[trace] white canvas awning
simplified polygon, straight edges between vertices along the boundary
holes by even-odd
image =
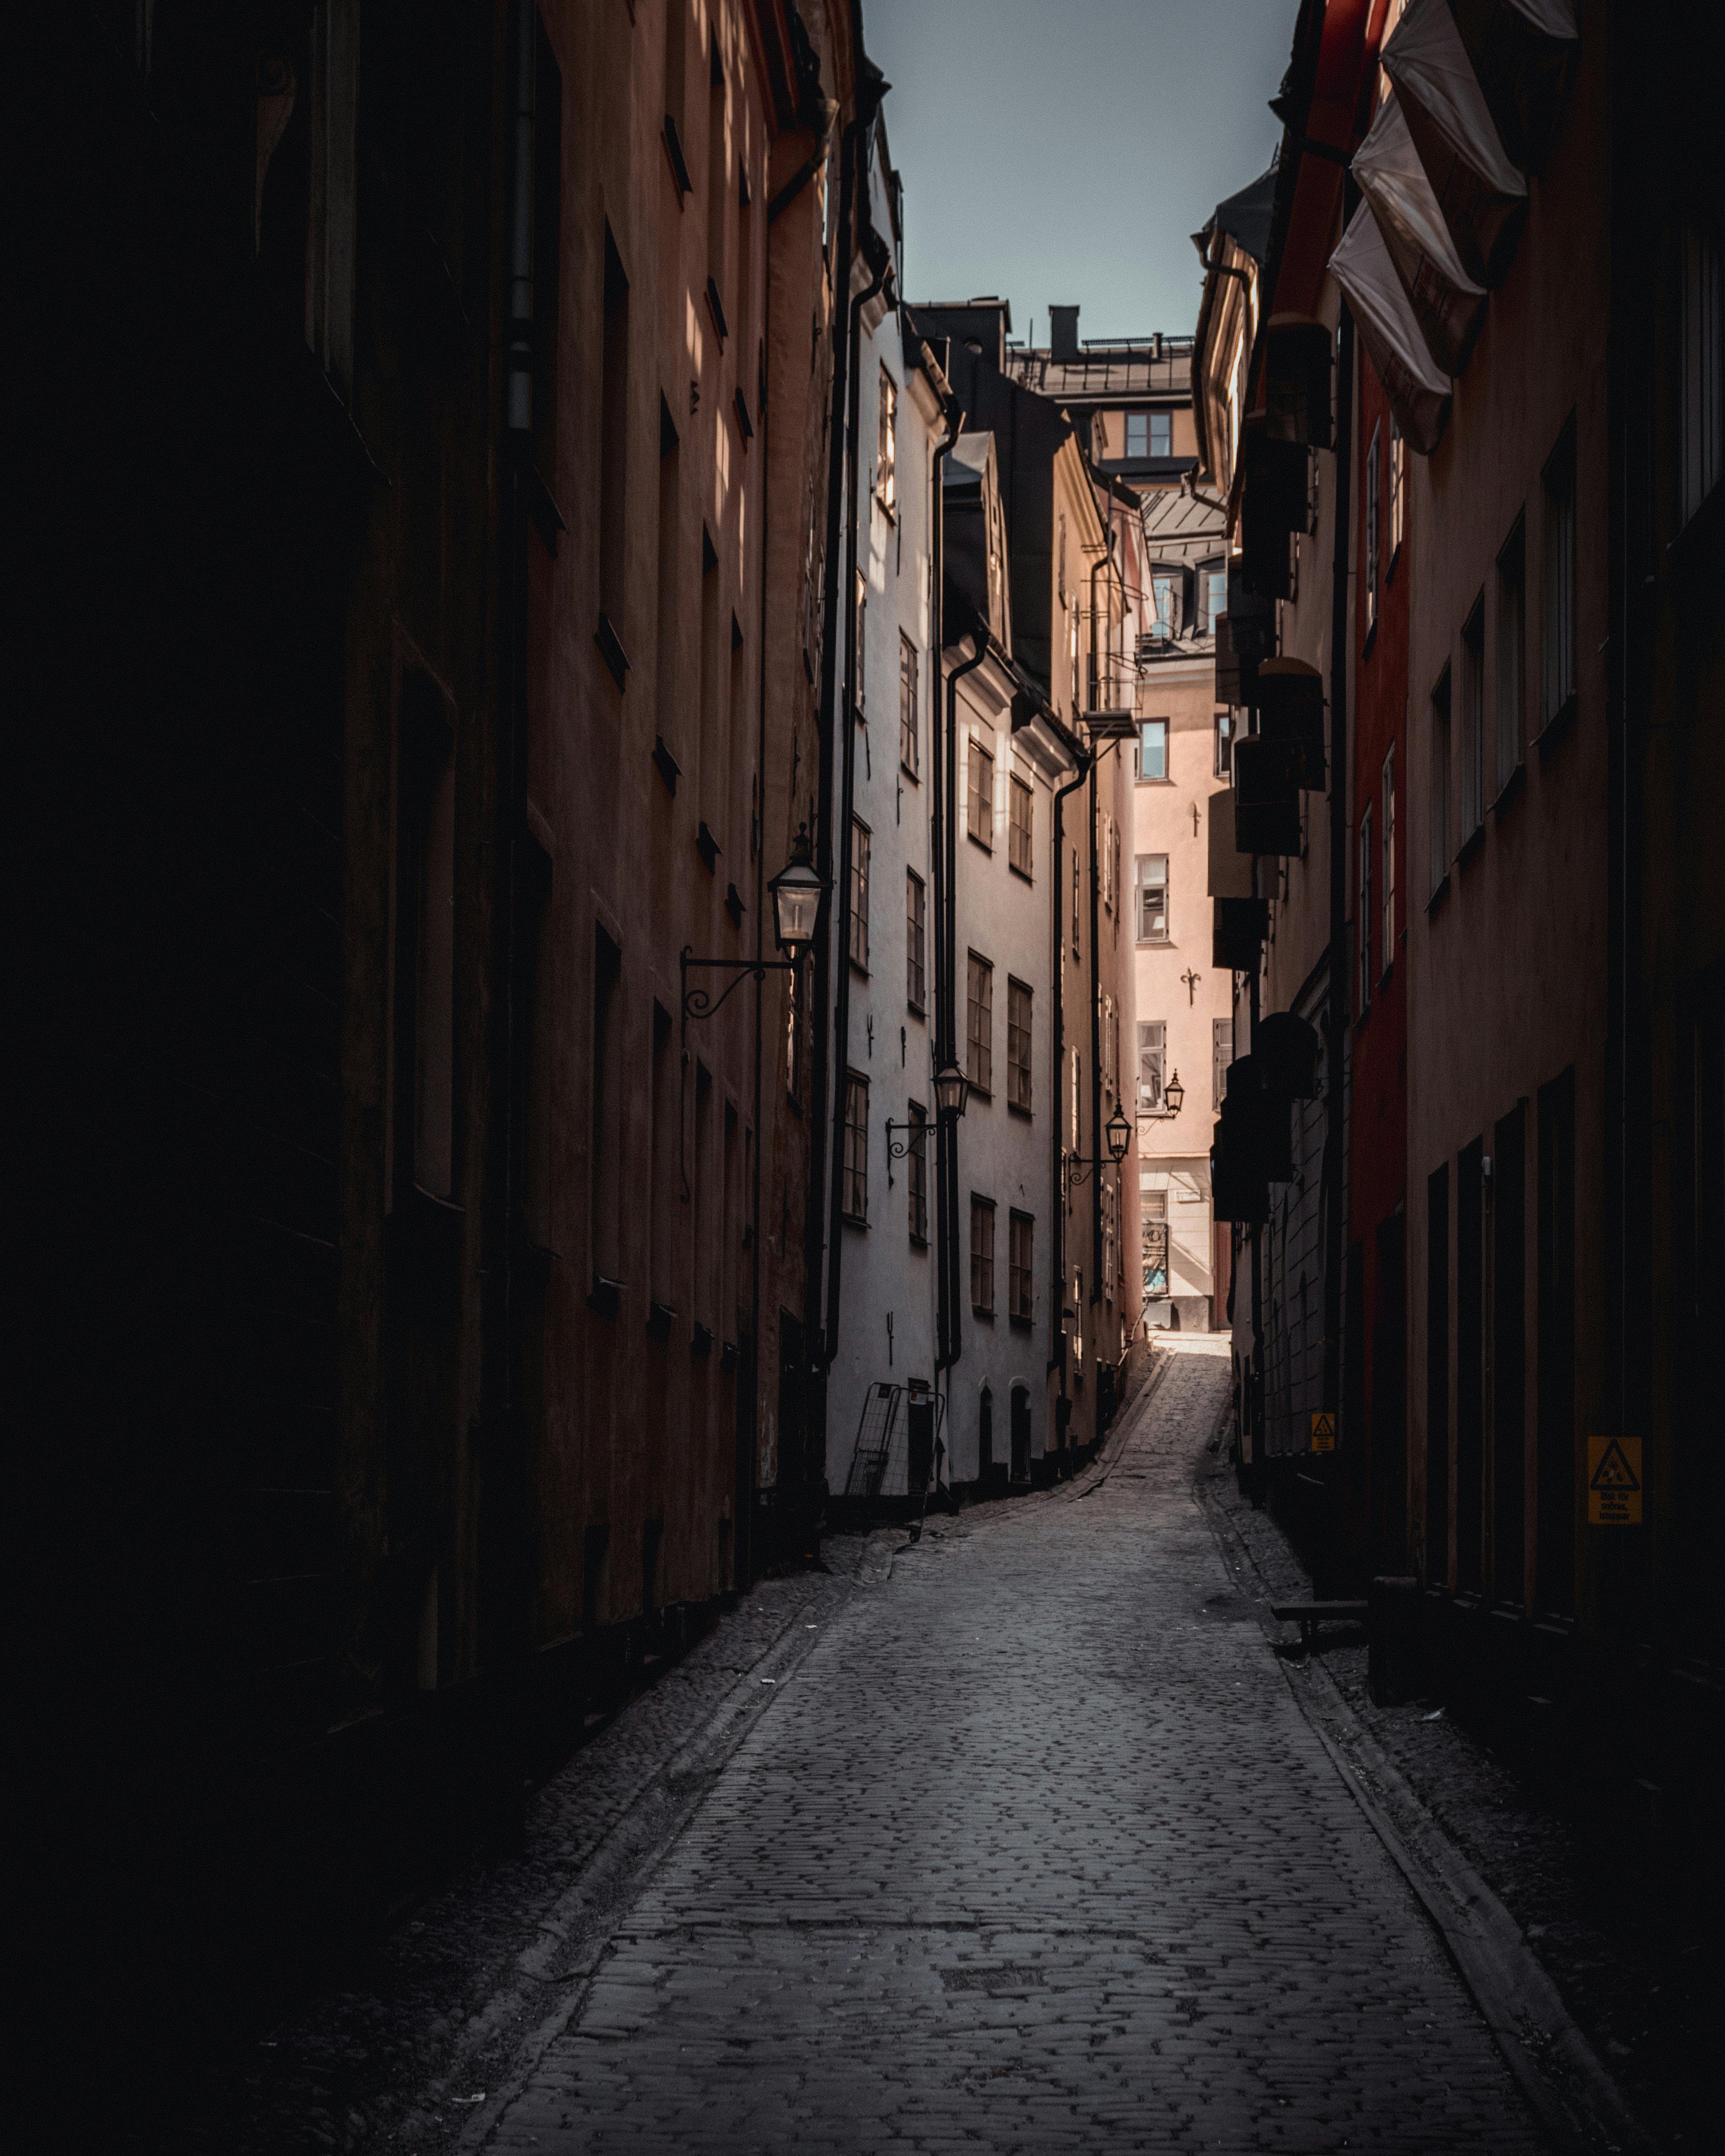
[[[1327,264],[1341,285],[1404,439],[1421,454],[1430,454],[1442,437],[1450,408],[1450,378],[1436,365],[1368,202],[1361,202]]]
[[[1353,172],[1372,211],[1435,361],[1447,376],[1460,375],[1465,367],[1482,319],[1486,296],[1484,286],[1471,277],[1458,254],[1409,127],[1398,95],[1393,89],[1386,96],[1353,161]]]
[[[1523,173],[1540,171],[1561,110],[1568,71],[1579,41],[1579,21],[1576,0],[1454,0],[1455,19],[1508,157]]]
[[[1462,264],[1470,277],[1486,286],[1497,284],[1507,270],[1527,208],[1527,182],[1506,151],[1448,0],[1411,0],[1380,56],[1403,111],[1407,129]]]

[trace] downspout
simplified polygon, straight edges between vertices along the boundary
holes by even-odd
[[[1339,1405],[1344,1237],[1343,1211],[1345,1148],[1344,1057],[1349,1005],[1346,910],[1348,783],[1347,690],[1347,651],[1351,517],[1351,464],[1354,342],[1351,313],[1344,296],[1340,312],[1331,637],[1329,846],[1330,973],[1327,1030],[1325,1294],[1322,1403],[1333,1414]]]
[[[1063,983],[1065,957],[1065,888],[1063,862],[1063,806],[1065,798],[1085,784],[1094,765],[1091,751],[1068,736],[1077,763],[1075,778],[1055,792],[1053,807],[1055,961],[1053,970],[1055,1081],[1053,1099],[1052,1165],[1055,1229],[1051,1240],[1053,1252],[1053,1321],[1061,1338],[1060,1353],[1050,1358],[1049,1370],[1059,1368],[1060,1398],[1067,1398],[1065,1337],[1064,1324],[1065,1199],[1061,1168],[1063,1121],[1065,1112]]]
[[[1101,1099],[1099,923],[1099,865],[1097,856],[1097,830],[1099,804],[1098,771],[1101,759],[1093,752],[1088,775],[1090,788],[1090,985],[1091,1061],[1091,1078],[1092,1162],[1100,1162],[1101,1150]],[[1091,1188],[1093,1270],[1088,1300],[1093,1306],[1101,1301],[1103,1253],[1101,1168],[1094,1164],[1088,1173]]]
[[[988,654],[987,630],[979,623],[973,630],[978,646],[973,656],[956,665],[947,679],[944,858],[945,869],[942,904],[947,975],[937,988],[936,1067],[956,1064],[956,889],[957,690],[959,680],[981,666]],[[937,1160],[945,1214],[940,1263],[946,1281],[947,1334],[937,1368],[949,1371],[961,1359],[963,1338],[960,1268],[957,1119],[949,1115],[938,1116]]]
[[[858,159],[856,205],[864,258],[874,266],[870,283],[851,300],[848,333],[850,344],[845,443],[850,529],[846,562],[850,574],[844,593],[845,652],[844,737],[840,750],[841,803],[838,830],[839,860],[834,892],[842,906],[840,933],[845,943],[838,962],[833,1081],[831,1173],[829,1178],[825,1321],[819,1358],[823,1371],[835,1359],[839,1327],[843,1247],[843,1152],[847,1086],[850,970],[848,945],[849,896],[853,860],[852,831],[855,733],[858,713],[855,700],[857,609],[854,588],[863,514],[859,487],[861,316],[865,309],[891,277],[891,254],[870,222],[867,198],[868,146],[870,120],[860,126],[855,148]]]
[[[835,336],[829,438],[826,527],[822,597],[823,630],[818,739],[817,791],[814,809],[816,861],[820,873],[831,889],[834,672],[836,656],[834,637],[843,508],[844,424],[850,372],[850,343],[848,320],[845,334]],[[808,1337],[821,1305],[826,1124],[832,952],[830,898],[825,913],[826,932],[815,940],[813,1008],[816,1016],[812,1058],[812,1103],[808,1188],[805,1194],[804,1296],[805,1378],[821,1366]],[[859,121],[848,124],[841,141],[839,214],[836,247],[845,290],[848,295],[854,236],[854,151]]]
[[[931,512],[931,647],[933,668],[930,715],[937,725],[942,706],[943,490],[942,465],[963,430],[964,415],[949,390],[942,400],[949,431],[933,452]],[[936,1054],[936,1068],[940,1067],[939,1043],[946,962],[943,904],[945,879],[942,853],[945,829],[942,800],[942,760],[932,724],[930,740],[931,815],[930,867],[932,872]],[[937,1376],[950,1366],[947,1353],[949,1327],[948,1283],[944,1258],[947,1235],[943,1142],[940,1114],[937,1103],[935,1175],[937,1219]]]

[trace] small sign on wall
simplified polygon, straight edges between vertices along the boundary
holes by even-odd
[[[1589,1435],[1588,1441],[1588,1517],[1589,1526],[1642,1525],[1642,1446],[1640,1436]]]
[[[1332,1452],[1336,1447],[1336,1416],[1332,1411],[1313,1411],[1311,1415],[1311,1450],[1313,1453]]]

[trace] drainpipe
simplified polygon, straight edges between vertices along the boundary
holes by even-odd
[[[840,1171],[845,1139],[850,989],[848,932],[850,882],[853,863],[852,819],[854,803],[857,608],[854,588],[864,518],[859,485],[861,316],[863,311],[891,280],[891,254],[870,221],[867,202],[868,121],[857,133],[857,208],[862,250],[872,270],[871,282],[850,301],[849,388],[845,439],[850,527],[846,562],[850,575],[843,594],[845,654],[844,734],[840,749],[841,793],[838,835],[839,857],[834,893],[842,904],[841,933],[845,945],[838,959],[833,1081],[831,1173],[829,1200],[825,1320],[819,1366],[828,1370],[835,1358],[839,1327],[843,1241],[843,1178]]]
[[[1065,1332],[1060,1314],[1064,1311],[1065,1203],[1061,1168],[1063,1119],[1065,1113],[1063,989],[1065,946],[1063,852],[1063,804],[1066,797],[1085,785],[1093,767],[1092,752],[1069,735],[1065,737],[1077,762],[1074,778],[1055,792],[1053,807],[1055,927],[1055,963],[1053,969],[1055,1081],[1053,1105],[1052,1159],[1055,1228],[1051,1240],[1053,1250],[1054,1321],[1061,1336],[1061,1352],[1050,1359],[1049,1369],[1059,1367],[1060,1398],[1067,1398]]]
[[[982,665],[988,650],[987,630],[980,623],[967,632],[977,639],[975,654],[952,669],[946,681],[945,798],[942,851],[944,858],[941,905],[946,959],[945,978],[937,983],[936,1068],[957,1062],[956,986],[957,687],[960,680]],[[947,1327],[937,1369],[949,1371],[961,1358],[963,1337],[960,1264],[957,1122],[937,1111],[937,1166],[942,1203],[940,1268],[945,1280]]]
[[[1090,767],[1090,876],[1091,1091],[1093,1158],[1101,1158],[1102,1123],[1101,1116],[1099,909],[1100,870],[1098,858],[1099,766],[1102,757],[1093,753]],[[1095,1305],[1102,1300],[1103,1245],[1101,1169],[1098,1167],[1091,1170],[1092,1226],[1092,1279],[1088,1301]],[[1099,572],[1111,572],[1114,531],[1111,514],[1106,527],[1106,551],[1090,572],[1091,625],[1091,709],[1100,708],[1101,670],[1097,665],[1096,580]]]
[[[941,714],[942,686],[943,511],[942,465],[963,430],[964,414],[948,388],[942,398],[949,431],[933,452],[931,515],[931,645],[933,670],[931,713],[937,724]],[[937,1069],[940,1065],[939,1046],[946,965],[946,942],[943,901],[945,879],[942,853],[945,828],[942,779],[943,762],[934,726],[931,726],[929,763],[931,787],[931,864],[932,886],[934,998]],[[936,1105],[936,1198],[937,1375],[951,1366],[947,1353],[950,1323],[947,1269],[945,1261],[947,1211],[942,1121]]]
[[[1339,326],[1331,638],[1329,844],[1330,975],[1327,1019],[1325,1292],[1322,1396],[1324,1408],[1334,1414],[1339,1404],[1344,1236],[1343,1203],[1347,1133],[1344,1116],[1344,1055],[1349,1005],[1349,969],[1347,961],[1346,887],[1348,783],[1347,701],[1353,383],[1354,344],[1351,311],[1343,299]]]

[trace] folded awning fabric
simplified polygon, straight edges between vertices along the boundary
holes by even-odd
[[[1368,202],[1361,202],[1327,264],[1342,286],[1366,347],[1404,439],[1420,454],[1430,454],[1442,437],[1450,408],[1450,382],[1445,372],[1437,366]]]
[[[1509,267],[1527,207],[1527,182],[1507,155],[1448,0],[1411,0],[1382,52],[1382,62],[1403,111],[1405,125],[1463,267],[1472,280],[1488,286],[1499,283]]]
[[[1525,173],[1542,169],[1562,106],[1568,74],[1579,41],[1579,21],[1576,0],[1453,0],[1455,21],[1507,157]]]
[[[1353,172],[1375,218],[1431,354],[1440,368],[1449,377],[1462,372],[1482,319],[1486,297],[1485,288],[1471,277],[1458,254],[1395,92],[1392,90],[1385,98],[1353,161]]]

